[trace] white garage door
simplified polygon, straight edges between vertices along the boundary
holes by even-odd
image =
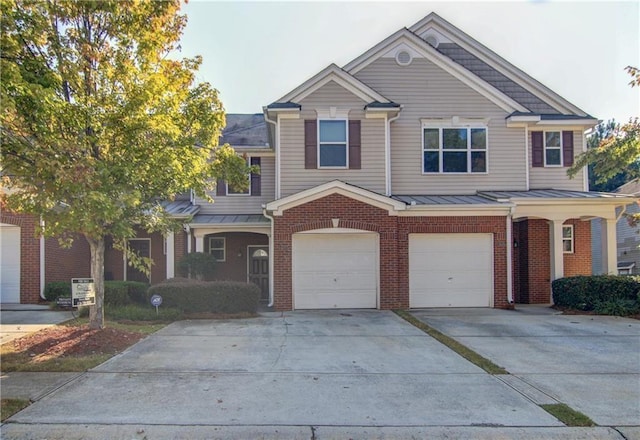
[[[369,233],[300,233],[293,236],[292,263],[294,302],[294,309],[360,308],[377,308],[378,266],[378,235]]]
[[[409,263],[410,307],[488,307],[492,305],[493,279],[493,234],[409,234]]]
[[[20,227],[12,225],[0,224],[0,302],[5,303],[20,303]]]

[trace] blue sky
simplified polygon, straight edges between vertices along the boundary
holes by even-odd
[[[188,17],[188,24],[181,42],[183,56],[202,55],[204,60],[197,80],[210,82],[219,91],[227,113],[256,113],[331,63],[342,66],[402,27],[409,27],[433,11],[593,116],[606,120],[615,117],[619,122],[640,114],[640,89],[628,86],[630,78],[623,69],[628,65],[640,66],[640,2],[561,2],[557,1],[445,2],[262,2],[190,0],[183,8]]]

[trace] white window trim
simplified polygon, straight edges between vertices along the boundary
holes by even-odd
[[[575,252],[575,243],[574,230],[574,226],[572,225],[563,225],[562,227],[563,231],[562,238],[563,253],[566,254],[574,254]],[[570,241],[571,245],[571,250],[569,251],[565,251],[564,248],[564,242],[566,241]],[[570,238],[566,238],[564,235],[564,230],[568,228],[571,232],[571,234]]]
[[[543,133],[543,147],[544,167],[555,168],[563,168],[563,135],[562,137],[563,132],[560,130],[545,130]],[[559,149],[560,155],[559,153],[560,160],[560,164],[547,164],[547,149],[554,150]],[[560,143],[559,147],[547,147],[547,133],[559,133],[559,139]]]
[[[223,252],[223,259],[216,259],[217,262],[226,262],[226,238],[224,237],[209,237],[209,254],[212,254],[212,249],[215,250],[222,250]],[[212,246],[212,241],[215,240],[222,240],[222,248],[218,247],[214,248]]]
[[[319,118],[317,121],[317,168],[326,170],[327,169],[339,169],[341,170],[349,168],[349,124],[347,118]],[[321,121],[345,121],[345,156],[346,160],[345,162],[345,166],[321,166],[320,155],[321,144],[320,139],[320,125]],[[331,142],[330,144],[337,144],[336,142]],[[325,142],[325,144],[329,144],[328,142]]]
[[[421,169],[422,175],[489,175],[489,127],[483,123],[487,121],[486,119],[480,120],[452,118],[454,120],[435,120],[423,119],[421,131]],[[443,169],[444,164],[443,157],[443,129],[467,129],[467,172],[444,172]],[[435,152],[437,150],[426,150],[424,143],[424,135],[425,129],[438,129],[439,133],[439,145],[438,149],[439,159],[439,170],[436,172],[424,172],[424,153],[427,151]],[[471,149],[471,129],[485,129],[485,138],[486,146],[484,150],[475,150]],[[485,172],[471,172],[471,166],[472,152],[485,152]],[[445,150],[449,152],[455,150]],[[459,153],[463,150],[457,150]]]
[[[225,192],[226,196],[233,197],[244,197],[251,196],[252,173],[249,173],[248,176],[249,183],[248,192],[246,193],[230,193],[229,190],[229,185],[227,181],[225,181]],[[251,165],[251,157],[247,157],[247,165]]]

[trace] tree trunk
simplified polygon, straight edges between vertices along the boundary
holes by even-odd
[[[104,262],[105,242],[104,237],[96,239],[85,236],[90,246],[91,262],[91,275],[95,284],[95,305],[90,307],[89,325],[91,329],[104,329]]]

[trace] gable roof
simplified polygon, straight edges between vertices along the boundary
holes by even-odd
[[[219,141],[220,144],[228,143],[232,146],[269,147],[269,141],[266,123],[262,113],[256,114],[226,114],[226,124]]]
[[[435,13],[431,13],[422,19],[408,29],[422,39],[430,34],[441,37],[448,42],[437,44],[437,50],[444,54],[510,96],[529,109],[532,113],[541,114],[562,113],[591,118],[588,114],[530,76]]]
[[[333,81],[358,97],[368,104],[376,102],[387,104],[393,103],[370,87],[332,63],[327,67],[311,78],[275,102],[266,107],[271,108],[278,108],[284,105],[291,107],[311,94],[329,82]]]

